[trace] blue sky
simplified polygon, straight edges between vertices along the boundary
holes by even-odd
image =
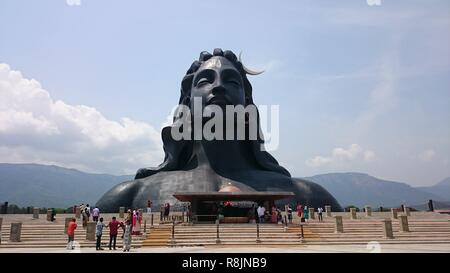
[[[450,1],[380,0],[378,5],[368,5],[367,0],[339,1],[158,1],[46,0],[34,1],[0,0],[0,93],[4,99],[0,104],[0,162],[32,162],[54,164],[95,172],[134,173],[137,168],[158,164],[163,158],[159,130],[178,101],[180,81],[194,59],[204,50],[211,51],[217,47],[243,53],[244,65],[256,70],[265,69],[265,73],[251,78],[255,103],[280,106],[280,146],[273,154],[295,176],[306,176],[328,172],[356,171],[415,185],[430,185],[450,176],[450,43]]]

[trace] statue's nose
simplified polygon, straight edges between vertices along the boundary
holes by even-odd
[[[225,95],[226,91],[225,87],[220,83],[216,85],[212,90],[212,94],[215,95]]]

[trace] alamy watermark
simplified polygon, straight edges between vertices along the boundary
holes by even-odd
[[[209,141],[216,140],[248,140],[252,141],[263,140],[265,144],[261,144],[260,149],[267,151],[272,151],[277,149],[279,144],[279,105],[259,105],[259,112],[257,106],[252,104],[245,106],[242,105],[207,105],[203,107],[201,98],[194,98],[192,109],[185,105],[180,105],[174,108],[174,122],[171,128],[171,135],[174,140],[205,140]]]

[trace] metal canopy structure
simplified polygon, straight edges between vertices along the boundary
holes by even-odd
[[[296,196],[293,192],[177,192],[172,195],[180,201],[184,202],[203,201],[273,201]]]

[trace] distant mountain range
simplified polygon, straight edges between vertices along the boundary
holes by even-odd
[[[105,174],[91,174],[82,172],[75,169],[71,169],[53,166],[34,164],[8,164],[0,163],[0,202],[8,201],[10,204],[14,204],[25,207],[26,206],[51,207],[65,208],[70,207],[76,204],[86,203],[92,205],[101,197],[101,195],[118,183],[131,179],[134,176],[117,176]]]
[[[445,184],[439,183],[434,186],[429,187],[415,188],[405,183],[383,180],[377,178],[364,173],[328,173],[304,178],[317,183],[325,188],[340,202],[341,206],[346,206],[353,205],[359,207],[367,205],[377,208],[381,206],[386,207],[392,207],[404,204],[409,206],[421,204],[426,204],[430,199],[436,201],[450,201],[450,195],[443,193],[450,191],[450,183]],[[449,177],[445,181],[450,179]]]
[[[442,200],[450,200],[450,177],[448,177],[435,185],[430,187],[418,187],[417,189],[421,190],[425,192],[431,193],[436,195],[442,197]]]
[[[121,182],[133,179],[134,175],[117,176],[105,174],[92,174],[62,167],[34,164],[12,164],[0,163],[0,202],[7,201],[11,204],[15,204],[23,207],[28,206],[51,207],[67,208],[75,204],[86,203],[93,205],[107,191],[115,185]],[[342,206],[354,205],[360,207],[370,205],[376,208],[380,206],[389,207],[404,205],[415,205],[426,204],[429,199],[437,201],[450,201],[450,177],[433,186],[415,188],[405,183],[383,180],[361,173],[329,173],[305,178],[321,185],[334,195]],[[434,207],[444,206],[448,203],[436,203]]]

